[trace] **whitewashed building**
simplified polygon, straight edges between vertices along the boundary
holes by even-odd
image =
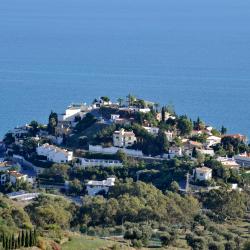
[[[124,129],[120,129],[122,130],[116,131],[113,134],[113,145],[116,147],[128,147],[133,145],[137,140],[135,135],[133,131],[125,131]]]
[[[216,136],[209,136],[206,140],[206,146],[209,147],[216,145],[221,143],[221,138]]]
[[[143,126],[144,129],[149,133],[155,136],[157,136],[159,131],[159,128],[157,127],[153,127]]]
[[[68,107],[63,114],[58,115],[58,120],[59,122],[66,121],[73,123],[74,122],[76,117],[78,117],[83,118],[90,109],[86,104],[80,103],[82,104],[73,104]]]
[[[1,185],[5,185],[8,181],[9,182],[13,184],[16,184],[18,181],[23,182],[29,181],[28,180],[28,176],[20,173],[16,171],[7,171],[7,172],[0,175],[0,183]]]
[[[234,157],[231,158],[227,157],[219,157],[218,156],[217,161],[221,162],[223,166],[228,168],[233,169],[239,170],[240,165],[236,162]]]
[[[197,153],[198,152],[204,155],[214,156],[215,154],[214,150],[212,149],[197,149]]]
[[[73,153],[74,152],[63,149],[62,149],[56,146],[55,146],[47,143],[37,147],[36,151],[38,155],[41,155],[47,157],[47,160],[50,161],[57,163],[66,163],[72,161],[73,157]]]
[[[87,185],[86,183],[87,191],[89,196],[94,196],[101,192],[105,192],[107,194],[110,188],[111,187],[115,185],[115,178],[113,177],[111,177],[101,181],[92,180],[88,181]]]
[[[169,154],[165,154],[164,153],[163,158],[170,159],[174,158],[175,157],[179,157],[183,156],[182,148],[181,147],[173,146],[169,148],[168,153]]]
[[[205,167],[201,167],[199,168],[195,168],[193,171],[193,177],[196,182],[196,180],[203,181],[207,181],[212,179],[212,169]]]

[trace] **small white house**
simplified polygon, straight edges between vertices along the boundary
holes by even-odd
[[[217,161],[221,162],[223,166],[231,169],[239,170],[240,165],[236,162],[234,158],[224,157],[219,157],[218,156]]]
[[[197,153],[198,152],[204,155],[214,156],[215,154],[214,150],[212,149],[197,149]]]
[[[76,117],[81,117],[82,119],[89,110],[89,107],[85,104],[81,103],[79,104],[73,104],[68,107],[63,114],[59,115],[58,116],[58,121],[61,122],[63,121],[74,122],[74,121]]]
[[[171,159],[175,157],[179,157],[183,156],[182,148],[181,147],[173,146],[169,148],[168,153],[169,154],[165,154],[164,153],[163,158]]]
[[[72,161],[73,157],[73,153],[74,152],[63,149],[62,149],[56,146],[55,146],[47,143],[37,147],[36,151],[38,155],[41,155],[47,157],[47,160],[57,163],[66,163]]]
[[[196,182],[196,180],[203,181],[207,181],[212,179],[212,169],[205,167],[201,167],[199,168],[195,168],[193,171],[193,177]]]
[[[147,132],[153,135],[157,136],[159,131],[159,128],[157,127],[153,127],[143,126],[144,129],[148,131]]]
[[[5,186],[6,182],[11,182],[9,183],[16,184],[19,180],[20,182],[24,182],[28,181],[28,176],[20,173],[16,171],[7,171],[7,172],[0,175],[0,184]]]
[[[122,130],[116,131],[113,134],[113,145],[116,147],[128,147],[133,145],[137,140],[135,135],[133,131],[125,131],[124,129],[120,129]]]
[[[111,121],[114,122],[121,117],[120,116],[119,114],[118,114],[111,114]]]
[[[221,142],[221,138],[216,136],[209,136],[206,140],[206,146],[209,147],[216,145],[216,144],[220,144]]]
[[[109,188],[115,185],[115,179],[114,177],[110,177],[105,180],[101,181],[90,180],[86,185],[88,194],[90,196],[94,196],[101,192],[102,191],[106,193],[107,194],[109,190]]]
[[[28,176],[20,173],[16,171],[9,171],[8,173],[10,182],[13,184],[15,184],[19,181],[22,182],[26,182],[28,180]]]

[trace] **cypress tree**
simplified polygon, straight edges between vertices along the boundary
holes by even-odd
[[[30,247],[33,246],[33,234],[31,229],[30,228],[29,237],[29,245]]]
[[[8,249],[11,249],[11,237],[9,237],[8,240]]]
[[[23,230],[22,229],[21,240],[21,246],[25,246],[25,234]]]
[[[5,234],[3,232],[2,239],[2,245],[4,249],[5,247]]]
[[[17,242],[17,248],[20,248],[21,246],[21,232],[19,232]]]
[[[25,247],[28,247],[29,245],[29,233],[26,229],[25,238]]]
[[[163,122],[165,122],[165,117],[166,119],[165,114],[166,110],[165,107],[162,107],[161,116]]]
[[[3,245],[4,249],[7,249],[8,245],[8,237],[6,235],[5,238],[4,247]]]
[[[15,249],[15,241],[14,234],[12,234],[11,241],[11,249]]]
[[[36,229],[34,229],[34,233],[33,242],[33,246],[36,246],[37,242],[37,233]]]

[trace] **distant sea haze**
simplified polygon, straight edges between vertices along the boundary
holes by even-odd
[[[115,100],[119,97],[124,97],[129,93],[163,104],[173,103],[178,114],[186,114],[195,119],[199,117],[218,129],[223,125],[228,128],[230,133],[242,133],[250,136],[250,1],[216,0],[205,1],[195,0],[184,1],[162,0],[103,0],[56,0],[52,1],[46,0],[0,1],[0,138],[11,128],[36,120],[45,123],[51,110],[61,112],[72,102],[90,102],[96,97],[106,95]]]

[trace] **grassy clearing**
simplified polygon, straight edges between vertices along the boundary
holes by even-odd
[[[62,250],[97,250],[102,249],[106,247],[110,247],[110,246],[114,245],[114,242],[97,238],[85,236],[75,236],[71,238],[71,240],[67,242],[62,245]]]

